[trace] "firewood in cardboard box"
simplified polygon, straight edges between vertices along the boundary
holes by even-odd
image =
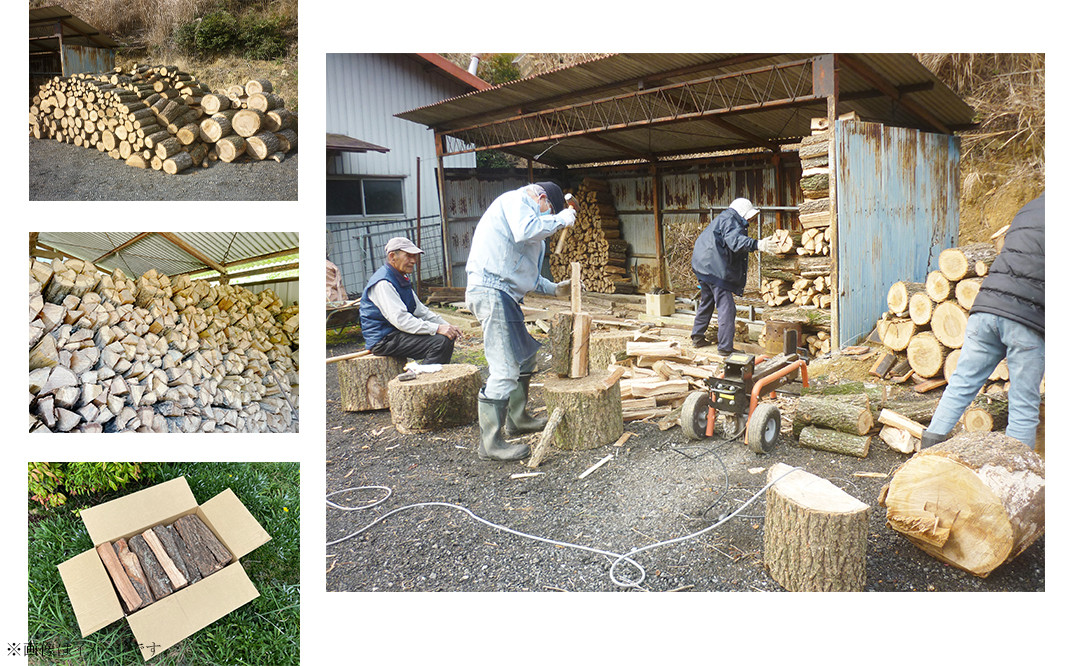
[[[135,553],[131,552],[125,539],[119,539],[112,544],[116,554],[130,582],[143,601],[142,607],[149,605],[155,601],[147,583],[144,572]]]
[[[143,606],[144,600],[135,588],[131,580],[127,575],[123,566],[119,560],[112,543],[107,542],[98,545],[96,549],[118,592],[127,612],[132,612]]]
[[[159,600],[171,594],[174,590],[169,578],[143,537],[139,534],[129,538],[128,543],[129,549],[136,554],[145,574],[146,581],[155,599]]]
[[[174,526],[191,552],[193,559],[204,577],[220,569],[232,560],[230,553],[201,520],[193,513],[175,520]]]

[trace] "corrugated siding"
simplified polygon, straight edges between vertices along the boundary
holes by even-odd
[[[115,50],[109,49],[64,44],[62,56],[63,60],[64,76],[69,76],[79,73],[98,73],[112,70],[115,66]]]
[[[334,216],[327,219],[328,257],[343,270],[344,285],[349,292],[360,292],[371,273],[384,260],[379,251],[390,235],[409,235],[415,242],[414,221],[419,214],[422,219],[422,276],[427,279],[443,279],[439,199],[436,175],[437,164],[433,132],[423,125],[397,118],[394,114],[461,94],[469,89],[428,72],[417,62],[401,54],[338,54],[328,53],[326,71],[327,85],[326,132],[342,134],[388,148],[388,153],[346,153],[328,162],[328,174],[403,176],[404,214],[400,216]],[[475,167],[475,153],[445,158],[445,167]],[[417,157],[420,161],[420,210],[417,209]]]
[[[466,285],[465,265],[467,261],[476,226],[484,212],[497,197],[506,192],[528,184],[528,177],[515,174],[496,174],[491,172],[484,174],[452,174],[448,171],[446,186],[446,207],[448,218],[448,245],[452,267],[452,284],[456,287],[462,287]],[[535,176],[538,181],[542,176]]]
[[[959,230],[959,141],[956,137],[859,122],[838,122],[835,126],[838,242],[839,344],[850,345],[869,333],[887,307],[886,298],[890,285],[901,280],[923,282],[929,270],[937,269],[938,253],[956,243]]]

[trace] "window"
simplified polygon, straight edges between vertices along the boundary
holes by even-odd
[[[400,178],[356,178],[332,178],[327,180],[326,199],[327,216],[351,215],[370,216],[404,215],[403,180]]]

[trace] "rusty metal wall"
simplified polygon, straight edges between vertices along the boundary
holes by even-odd
[[[108,71],[115,67],[115,51],[110,49],[64,44],[63,49],[63,75],[68,76],[79,73],[95,73]]]
[[[954,136],[929,133],[871,123],[838,121],[835,128],[837,216],[837,253],[839,301],[839,344],[851,345],[870,332],[886,307],[888,287],[900,280],[923,282],[929,270],[937,269],[938,253],[956,243],[959,231],[959,139]]]

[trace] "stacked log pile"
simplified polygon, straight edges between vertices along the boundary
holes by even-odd
[[[929,386],[935,387],[944,384],[952,376],[964,339],[968,316],[983,279],[998,252],[991,243],[978,243],[944,250],[939,254],[939,269],[931,272],[923,283],[900,281],[893,284],[887,294],[888,310],[876,324],[876,333],[889,352],[877,361],[871,373],[883,379],[891,375],[904,379],[909,370],[917,377],[930,381]],[[1008,377],[1007,368],[999,367],[990,379],[1004,382]]]
[[[216,285],[182,276],[173,280],[152,270],[133,280],[118,269],[109,274],[82,260],[70,259],[49,263],[33,260],[30,267],[29,431],[88,432],[253,432],[297,431],[298,347],[298,306],[285,307],[271,290],[254,293],[240,286]]]
[[[135,65],[125,71],[121,68],[102,74],[78,74],[68,77],[55,77],[42,85],[33,99],[29,114],[29,135],[98,150],[137,168],[150,168],[176,174],[196,166],[207,167],[218,158],[230,162],[245,154],[252,160],[272,159],[281,162],[285,154],[297,148],[297,116],[286,109],[282,99],[272,94],[270,81],[249,81],[240,95],[213,94],[205,84],[172,66]]]
[[[556,248],[561,234],[566,235],[562,253],[551,253],[549,261],[552,278],[558,282],[570,277],[570,263],[581,262],[583,286],[586,291],[602,293],[635,293],[636,287],[627,269],[628,243],[622,238],[621,227],[609,185],[604,181],[589,178],[585,178],[573,194],[577,200],[578,212],[574,226],[552,235],[550,248]]]
[[[96,549],[123,603],[124,611],[129,614],[147,606],[220,570],[232,561],[233,556],[196,514],[188,514],[169,524],[160,524],[128,538],[100,544]]]

